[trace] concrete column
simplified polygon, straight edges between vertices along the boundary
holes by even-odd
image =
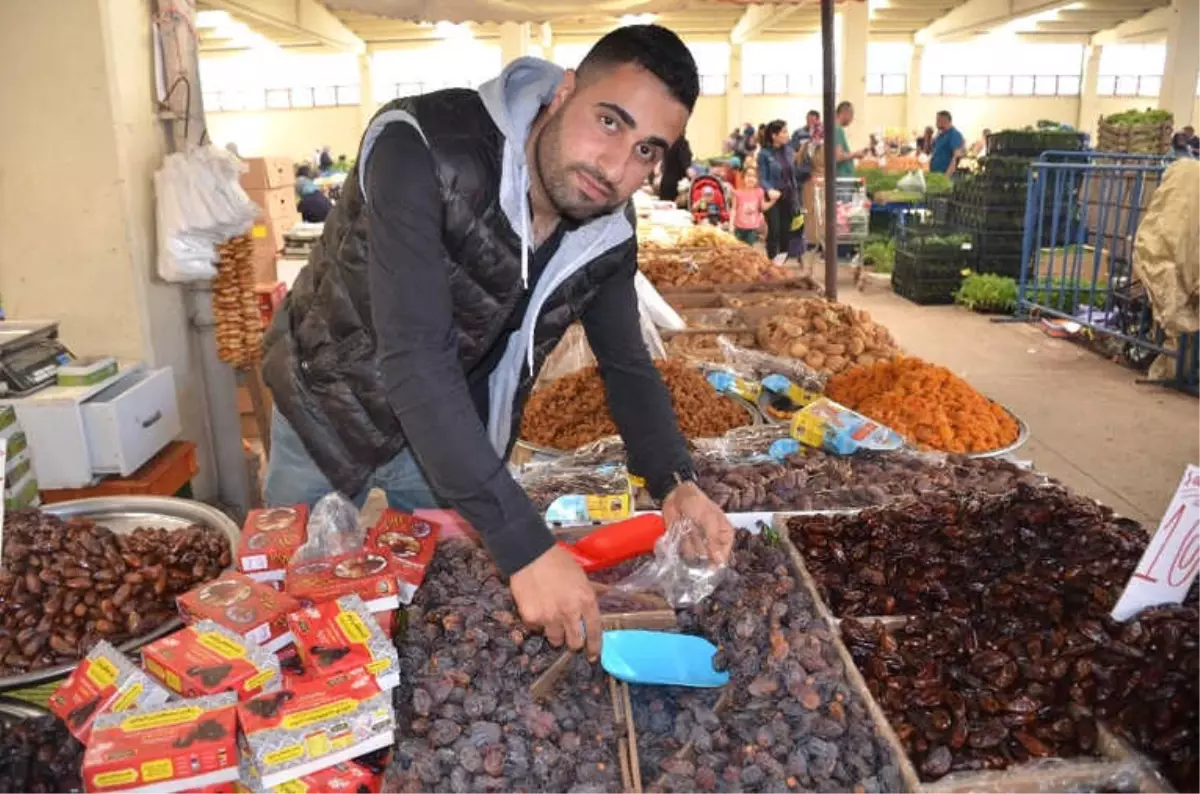
[[[732,43],[729,50],[729,60],[725,99],[725,111],[724,124],[721,128],[722,137],[736,126],[740,129],[743,123],[742,110],[743,91],[741,83],[742,77],[742,44]]]
[[[867,117],[866,107],[867,97],[866,87],[869,14],[867,2],[849,2],[841,5],[842,25],[841,23],[842,43],[840,50],[841,60],[839,72],[839,101],[849,101],[855,106],[857,118],[863,119]]]
[[[911,58],[907,80],[907,88],[904,119],[905,126],[909,132],[917,130],[920,122],[918,105],[920,96],[920,91],[923,49],[923,45],[913,43]]]
[[[532,26],[528,23],[509,23],[501,24],[500,31],[500,41],[502,64],[506,65],[512,61],[528,54],[532,41]]]
[[[1200,26],[1200,2],[1196,0],[1173,0],[1171,10],[1171,20],[1167,28],[1166,53],[1162,83],[1158,103],[1159,108],[1172,112],[1176,128],[1196,124],[1199,120],[1195,118],[1197,80],[1200,73],[1200,40],[1197,36],[1197,31]]]
[[[374,92],[372,69],[372,55],[369,51],[358,55],[360,95],[360,127],[365,130],[370,120],[374,115],[377,109],[377,105]]]
[[[0,205],[10,210],[0,215],[0,293],[10,319],[59,319],[62,340],[78,355],[109,354],[173,368],[185,437],[198,443],[201,471],[193,482],[198,499],[213,496],[215,474],[203,387],[193,353],[182,289],[157,280],[153,175],[166,152],[165,131],[156,117],[150,30],[151,0],[6,0],[0,4],[0,71],[23,78],[0,80],[0,104],[11,121],[0,132],[2,150],[22,155],[8,157],[0,187]]]
[[[1099,104],[1097,96],[1098,79],[1102,46],[1088,46],[1084,48],[1083,61],[1083,75],[1081,87],[1079,112],[1076,128],[1094,135],[1097,133],[1097,122],[1099,114]]]

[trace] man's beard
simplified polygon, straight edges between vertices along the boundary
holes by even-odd
[[[534,152],[538,179],[547,198],[558,214],[577,222],[585,221],[611,212],[625,202],[617,197],[617,189],[597,169],[582,163],[564,163],[561,137],[562,109],[540,129],[534,144]],[[572,172],[583,172],[608,191],[610,199],[608,203],[597,203],[589,198],[573,185],[570,179]]]

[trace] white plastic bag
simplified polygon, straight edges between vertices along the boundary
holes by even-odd
[[[685,607],[699,602],[712,593],[720,584],[734,574],[725,564],[715,563],[709,558],[703,530],[690,519],[682,518],[671,523],[664,534],[656,541],[653,560],[646,563],[613,587],[613,591],[633,593],[651,591],[659,593],[675,608]]]
[[[926,193],[926,182],[923,171],[914,169],[898,181],[897,186],[898,190],[922,193]]]
[[[223,149],[208,146],[166,156],[161,168],[155,173],[156,217],[159,240],[157,266],[159,276],[169,282],[181,282],[213,279],[216,275],[215,264],[218,260],[216,247],[230,238],[248,232],[260,210],[248,197],[238,182],[239,173],[245,168],[241,161]]]

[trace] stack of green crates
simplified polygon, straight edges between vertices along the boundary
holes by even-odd
[[[893,290],[898,294],[916,303],[924,305],[949,304],[962,283],[963,271],[972,265],[972,244],[970,236],[943,224],[910,216],[896,230],[896,256],[892,279]]]
[[[972,236],[973,259],[970,267],[978,272],[999,274],[1016,278],[1020,276],[1022,247],[1026,219],[1026,202],[1031,158],[988,156],[980,159],[978,172],[957,182],[952,195],[951,224]]]

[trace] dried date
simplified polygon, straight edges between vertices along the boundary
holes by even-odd
[[[171,531],[161,528],[139,528],[123,536],[84,519],[63,520],[31,509],[6,516],[3,568],[0,572],[0,676],[19,674],[76,660],[85,655],[100,638],[118,644],[151,629],[175,616],[175,597],[200,583],[217,577],[233,560],[227,537],[218,530],[198,525]]]
[[[68,731],[60,720],[48,716],[29,719],[15,720],[0,715],[0,792],[82,792],[80,772],[84,748]]]

